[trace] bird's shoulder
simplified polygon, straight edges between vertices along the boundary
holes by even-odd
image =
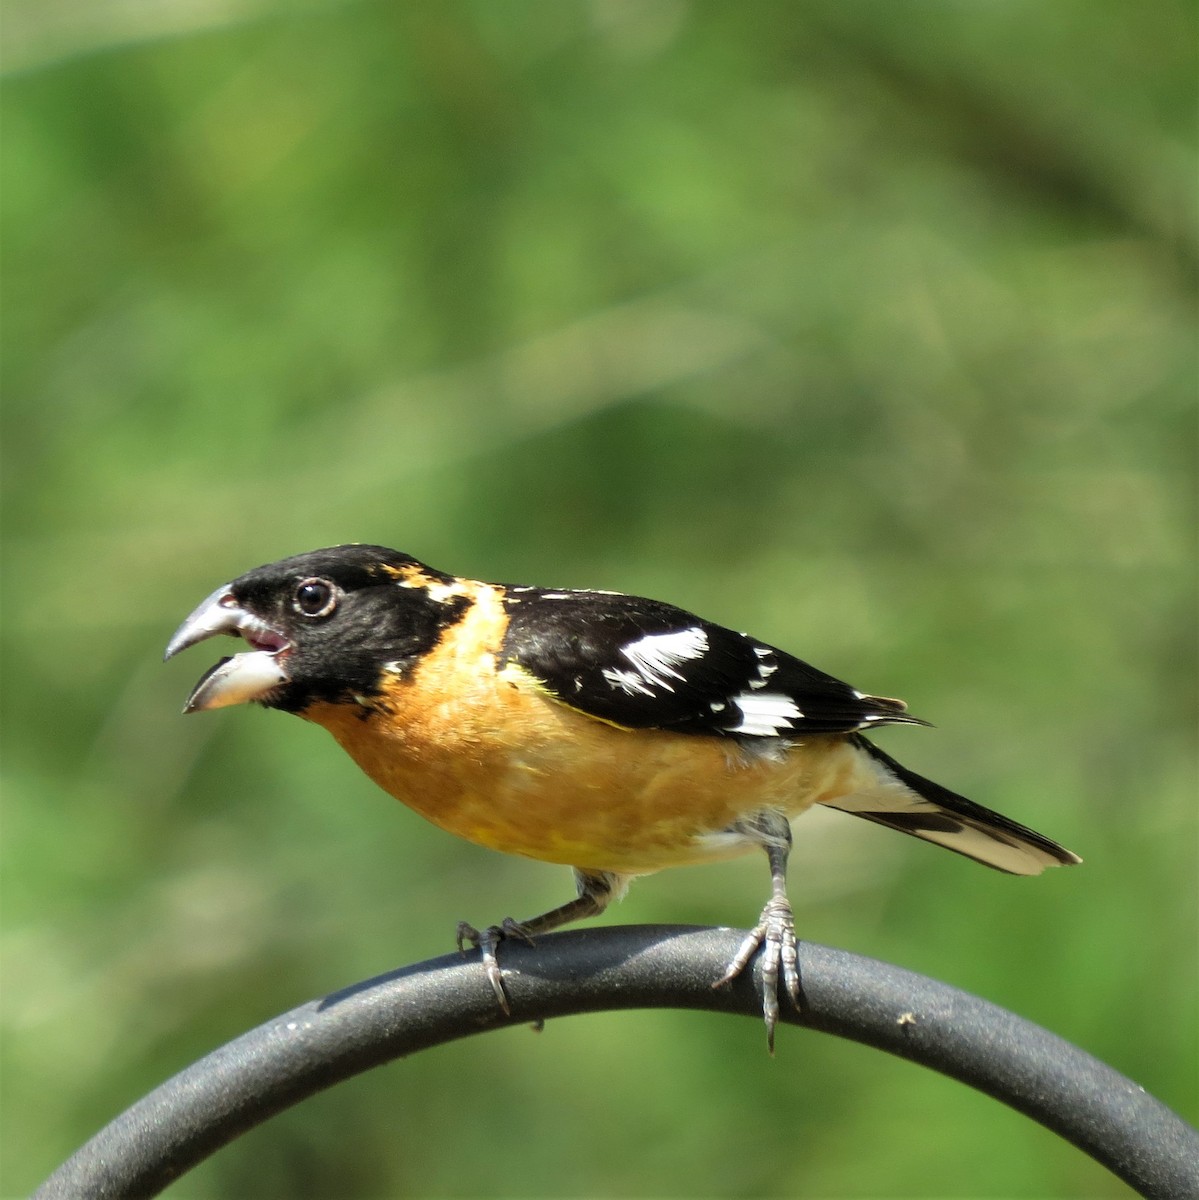
[[[592,717],[628,728],[653,728],[747,739],[800,737],[812,733],[844,733],[884,723],[923,723],[909,716],[902,701],[867,695],[777,648],[663,602],[623,593],[504,585],[500,589],[507,620],[496,668],[514,669],[535,679],[553,698]]]

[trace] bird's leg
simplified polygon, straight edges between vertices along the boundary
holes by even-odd
[[[797,946],[793,912],[786,893],[786,868],[791,845],[790,825],[782,816],[767,813],[759,816],[745,830],[753,833],[761,840],[770,864],[772,883],[772,896],[762,911],[758,923],[742,942],[724,975],[713,983],[715,988],[729,983],[743,972],[760,946],[764,947],[762,965],[763,1015],[767,1030],[769,1050],[773,1053],[775,1027],[779,1016],[778,987],[780,968],[785,988],[796,1008],[800,1008],[800,987]]]
[[[626,883],[625,877],[609,872],[590,872],[574,869],[578,896],[567,903],[534,917],[519,922],[510,917],[481,931],[465,922],[460,922],[457,929],[457,943],[459,950],[464,952],[466,941],[480,949],[485,974],[504,1013],[511,1014],[496,953],[498,943],[506,938],[517,938],[531,944],[536,936],[577,920],[600,915],[611,901],[623,894]]]

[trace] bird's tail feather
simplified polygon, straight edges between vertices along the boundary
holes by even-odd
[[[827,805],[939,845],[1001,871],[1023,875],[1038,875],[1045,867],[1080,863],[1081,858],[1044,836],[908,770],[861,735],[854,735],[852,741],[867,756],[871,779],[864,788]]]

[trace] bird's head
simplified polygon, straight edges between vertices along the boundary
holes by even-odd
[[[249,702],[300,713],[315,702],[353,703],[377,693],[385,670],[400,671],[435,644],[451,611],[467,601],[455,593],[455,578],[430,569],[407,555],[381,546],[350,544],[313,551],[261,566],[216,589],[184,621],[166,647],[166,659],[203,640],[221,634],[243,637],[250,650],[222,659],[197,683],[183,711],[189,712]]]

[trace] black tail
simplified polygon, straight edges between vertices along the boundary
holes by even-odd
[[[851,742],[868,756],[874,779],[860,790],[827,805],[939,845],[1009,874],[1038,875],[1045,867],[1080,863],[1081,858],[1044,836],[908,770],[861,735],[854,734]]]

